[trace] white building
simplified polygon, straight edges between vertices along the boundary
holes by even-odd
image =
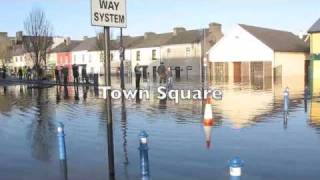
[[[290,32],[252,26],[244,25],[238,25],[225,36],[215,45],[209,50],[210,73],[215,80],[220,81],[228,80],[232,82],[263,82],[263,79],[279,77],[280,81],[284,84],[289,85],[291,80],[302,81],[299,85],[304,86],[305,68],[306,61],[308,58],[308,47],[306,43],[297,36]],[[293,79],[292,80],[283,77],[289,77]]]

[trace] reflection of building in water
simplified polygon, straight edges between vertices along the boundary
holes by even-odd
[[[310,112],[310,123],[315,126],[320,127],[320,100],[313,100],[311,101]]]
[[[264,84],[268,78],[273,79],[280,85],[280,87],[287,86],[294,91],[304,87],[305,71],[305,64],[308,54],[308,47],[304,41],[294,34],[289,32],[263,28],[244,25],[237,25],[230,33],[225,36],[215,45],[209,50],[210,72],[211,78],[217,81],[223,81],[227,80],[233,83],[248,82],[260,89],[272,88],[272,84]],[[294,84],[292,85],[291,83],[294,78]]]
[[[311,53],[310,60],[311,60],[310,63],[309,71],[310,75],[310,81],[311,91],[314,96],[319,96],[320,94],[320,19],[309,29],[310,37],[309,35],[310,41],[310,55]]]
[[[272,92],[267,92],[263,93],[259,92],[238,90],[232,89],[234,90],[228,90],[224,95],[222,100],[215,102],[217,109],[217,111],[221,111],[232,123],[234,128],[241,128],[249,125],[257,117],[267,113],[273,110],[273,100],[274,100]]]

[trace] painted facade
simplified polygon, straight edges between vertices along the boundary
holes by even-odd
[[[310,72],[309,78],[311,90],[313,95],[318,95],[320,92],[320,19],[309,29],[310,39]]]

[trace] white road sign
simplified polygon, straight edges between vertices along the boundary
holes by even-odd
[[[126,6],[126,0],[91,0],[91,21],[92,25],[97,26],[117,27],[121,27],[123,28],[127,27]]]

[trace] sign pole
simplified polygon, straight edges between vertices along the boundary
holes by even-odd
[[[123,44],[123,30],[124,29],[120,28],[120,62],[121,60],[120,67],[120,72],[121,84],[121,88],[123,91],[125,87],[124,80],[124,66],[125,54],[125,50]]]
[[[109,171],[109,175],[112,180],[115,176],[114,159],[114,150],[113,133],[113,129],[112,110],[111,93],[111,89],[107,89],[107,97],[106,101],[107,105],[107,129],[108,149],[108,159]],[[106,86],[110,86],[111,88],[111,75],[110,56],[110,27],[104,27],[104,33],[105,47],[104,52],[105,72],[105,82]]]

